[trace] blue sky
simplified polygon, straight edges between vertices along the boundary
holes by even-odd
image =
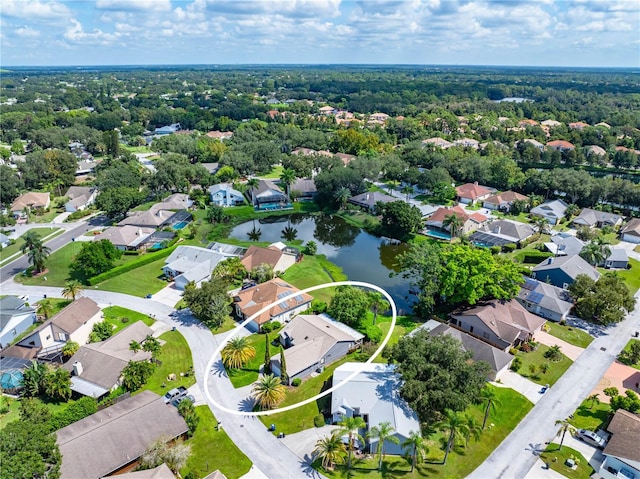
[[[430,64],[640,67],[640,0],[231,0],[97,0],[93,1],[1,0],[0,5],[1,65],[199,64],[300,63]]]

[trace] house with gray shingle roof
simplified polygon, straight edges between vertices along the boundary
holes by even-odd
[[[223,207],[236,206],[245,204],[244,195],[227,183],[221,183],[210,186],[208,190],[210,195],[212,204]]]
[[[570,256],[577,255],[581,252],[585,245],[583,241],[574,236],[567,233],[560,233],[551,237],[551,241],[544,244],[547,250],[554,254],[556,256]]]
[[[558,199],[559,200],[548,201],[538,206],[531,209],[530,213],[532,216],[543,217],[549,224],[555,225],[564,217],[568,204],[563,201]]]
[[[552,258],[548,258],[532,269],[532,277],[541,281],[549,283],[560,288],[565,289],[574,282],[578,275],[584,274],[596,281],[600,278],[600,273],[588,263],[578,255],[564,256]]]
[[[566,290],[557,287],[531,278],[526,278],[517,298],[517,301],[529,311],[546,319],[558,322],[565,319],[573,306],[573,302]]]
[[[640,243],[640,218],[633,218],[625,225],[621,231],[621,240],[629,242],[636,244]]]
[[[628,254],[626,250],[622,248],[610,248],[610,254],[604,261],[602,265],[603,266],[608,269],[624,269],[628,268],[629,264],[629,259]]]
[[[15,296],[6,296],[0,300],[0,349],[5,348],[22,333],[35,323],[36,319],[36,315],[35,310],[27,305],[25,301]]]
[[[221,250],[215,251],[211,249],[185,245],[179,245],[165,261],[165,264],[162,269],[166,277],[174,281],[176,289],[183,291],[187,284],[191,282],[198,284],[209,279],[214,269],[220,262],[232,257],[241,257],[236,253],[232,253]]]
[[[640,477],[640,447],[638,447],[638,439],[640,436],[640,416],[631,412],[618,408],[606,429],[611,434],[610,438],[603,451],[604,459],[598,472],[599,476],[605,479],[631,479]]]
[[[381,192],[373,191],[375,192],[366,192],[352,197],[348,199],[348,202],[372,212],[375,210],[376,205],[378,202],[385,203],[389,203],[397,201],[401,201],[399,199]]]
[[[601,228],[604,226],[616,227],[622,224],[623,218],[622,216],[612,213],[587,208],[583,208],[579,215],[571,221],[574,225]]]
[[[94,203],[98,192],[97,188],[93,187],[87,187],[71,186],[64,195],[70,199],[65,204],[65,211],[68,212],[82,211]]]
[[[483,246],[503,246],[506,244],[513,243],[517,244],[526,239],[532,236],[535,232],[534,228],[527,224],[508,220],[495,220],[489,224],[485,224],[479,229],[471,234],[470,239],[474,242]]]

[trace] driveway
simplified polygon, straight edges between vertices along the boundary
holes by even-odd
[[[492,382],[493,385],[499,387],[507,387],[513,389],[527,398],[535,405],[544,395],[539,393],[542,386],[510,370],[506,370],[499,378],[501,382]]]
[[[550,334],[544,331],[539,331],[535,333],[535,340],[545,345],[550,347],[556,345],[561,346],[561,352],[566,356],[573,361],[577,360],[580,355],[584,352],[584,349],[573,345]]]
[[[634,368],[615,361],[608,369],[590,394],[599,394],[599,400],[604,403],[610,403],[610,398],[604,394],[604,389],[611,387],[615,387],[619,390],[620,394],[624,394],[625,389],[630,389],[637,393],[640,393],[640,389],[638,386],[640,383],[640,371]]]
[[[161,290],[153,295],[153,299],[156,301],[171,307],[175,307],[182,297],[183,291],[179,290],[175,288],[175,284],[176,283],[172,282]]]
[[[318,440],[331,435],[332,432],[339,429],[339,427],[334,425],[325,425],[325,426],[318,428],[313,427],[297,433],[288,435],[279,440],[285,445],[295,454],[300,458],[304,459],[311,456]]]

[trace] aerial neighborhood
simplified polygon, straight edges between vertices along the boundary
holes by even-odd
[[[640,116],[627,72],[555,72],[556,81],[542,71],[444,72],[295,68],[218,69],[105,69],[10,71],[0,81],[0,327],[0,477],[171,479],[341,477],[497,477],[496,464],[505,464],[504,477],[640,478],[640,312]]]

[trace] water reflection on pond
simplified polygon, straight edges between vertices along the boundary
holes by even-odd
[[[318,245],[318,254],[323,254],[331,261],[341,267],[350,280],[371,282],[387,290],[395,300],[399,310],[410,311],[409,285],[401,276],[389,277],[390,272],[397,271],[395,264],[395,257],[409,248],[407,244],[390,244],[385,239],[374,236],[350,224],[338,217],[327,215],[291,215],[246,222],[234,228],[231,233],[232,237],[243,240],[271,242],[301,240],[305,243],[313,239]]]

